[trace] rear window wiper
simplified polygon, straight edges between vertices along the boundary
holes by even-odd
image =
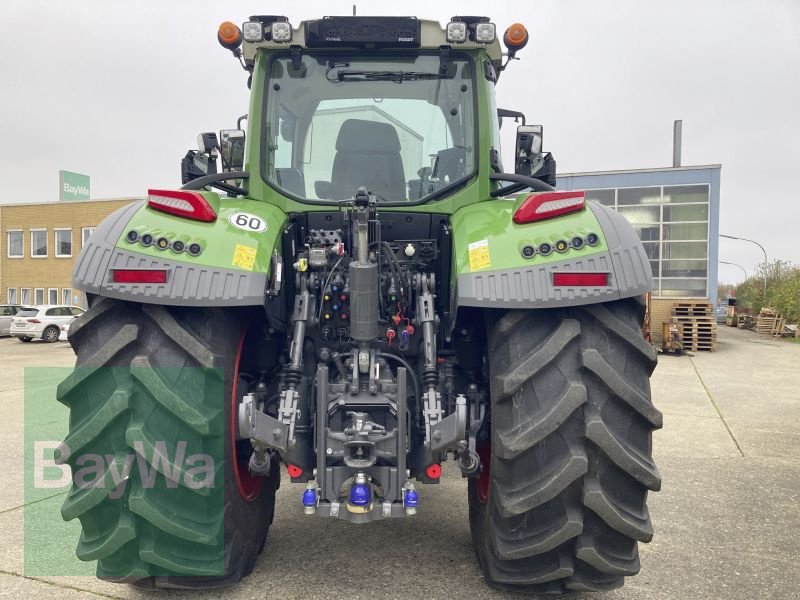
[[[332,82],[361,81],[389,81],[397,83],[402,83],[408,81],[448,79],[453,77],[445,74],[427,72],[407,71],[372,71],[350,70],[340,70],[328,75],[328,80]]]

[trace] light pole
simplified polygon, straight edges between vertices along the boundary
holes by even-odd
[[[737,240],[745,241],[753,243],[760,248],[764,255],[764,273],[763,292],[764,298],[766,301],[767,279],[767,270],[768,260],[766,251],[764,247],[759,243],[751,239],[745,238],[722,234],[719,234],[720,237]]]
[[[748,276],[746,271],[743,266],[742,266],[737,263],[729,262],[720,260],[719,263],[722,264],[731,265],[739,267],[743,272],[746,280],[748,279]]]

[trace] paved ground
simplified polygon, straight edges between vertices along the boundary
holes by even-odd
[[[607,594],[571,596],[576,600],[590,598],[597,600],[722,598],[727,599],[800,598],[800,344],[770,341],[751,333],[722,327],[718,352],[685,357],[662,357],[653,379],[654,400],[665,415],[665,427],[655,435],[654,452],[663,476],[663,492],[651,495],[650,508],[656,531],[654,542],[641,548],[642,574],[629,580],[623,589]],[[357,527],[338,522],[303,517],[298,508],[301,486],[284,485],[279,493],[278,512],[268,545],[253,574],[237,587],[221,592],[160,594],[162,598],[333,598],[503,598],[483,585],[470,544],[464,483],[453,469],[446,469],[442,485],[425,487],[421,492],[422,511],[416,518]],[[22,518],[23,367],[35,365],[70,366],[73,356],[67,344],[22,343],[0,338],[0,467],[3,473],[0,506],[0,597],[75,598],[95,597],[154,598],[131,588],[103,583],[91,577],[28,577],[24,576]],[[41,505],[58,512],[64,494],[58,491]],[[52,531],[52,536],[74,536],[73,532]]]

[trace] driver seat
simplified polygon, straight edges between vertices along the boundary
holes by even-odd
[[[331,180],[331,195],[334,200],[353,199],[359,187],[365,187],[370,192],[389,201],[404,201],[406,197],[406,185],[398,135],[394,127],[387,123],[356,119],[347,119],[343,123],[338,133]]]

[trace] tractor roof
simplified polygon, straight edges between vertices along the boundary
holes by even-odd
[[[272,49],[347,49],[354,52],[365,53],[397,49],[425,49],[438,50],[445,46],[453,50],[483,48],[498,67],[502,59],[502,52],[496,29],[487,17],[455,16],[445,28],[439,22],[408,17],[338,16],[301,22],[294,28],[284,16],[261,15],[252,17],[242,25],[243,38],[242,51],[245,62],[251,66],[259,48]]]

